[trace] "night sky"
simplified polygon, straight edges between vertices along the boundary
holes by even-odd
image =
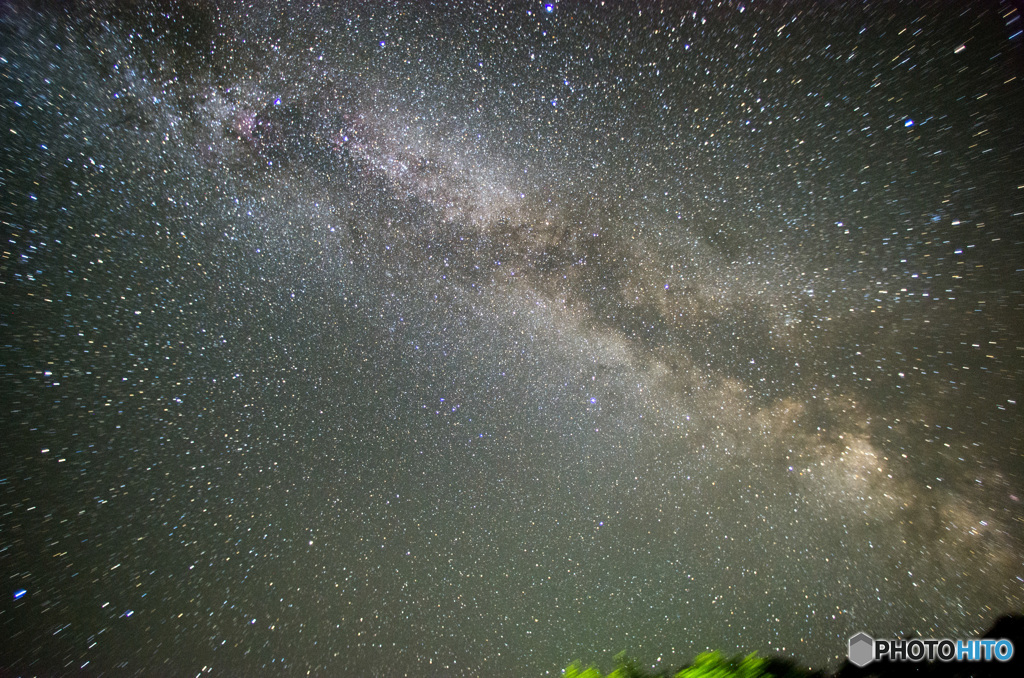
[[[0,9],[0,417],[0,665],[20,674],[149,675],[544,675],[577,658],[606,664],[623,649],[647,665],[678,666],[706,649],[794,656],[802,666],[836,667],[850,635],[968,637],[1024,606],[1024,22],[1009,2],[493,2],[253,3],[4,3]]]

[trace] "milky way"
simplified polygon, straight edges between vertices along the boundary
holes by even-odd
[[[153,675],[270,673],[344,675],[544,675],[576,657],[603,662],[622,649],[649,665],[676,666],[706,649],[786,655],[822,669],[839,663],[850,635],[968,637],[1024,605],[1023,397],[1024,21],[1010,3],[803,2],[571,3],[275,3],[219,6],[158,2],[3,6],[0,43],[3,433],[0,480],[3,664],[19,673]]]

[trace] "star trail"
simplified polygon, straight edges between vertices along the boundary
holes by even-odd
[[[707,650],[789,656],[805,667],[836,668],[851,636],[971,637],[1024,606],[1024,392],[1024,20],[1012,2],[485,2],[139,2],[5,3],[0,8],[0,367],[3,375],[0,474],[1,665],[17,675],[554,675],[574,657],[604,662],[623,649],[648,666],[676,666]]]

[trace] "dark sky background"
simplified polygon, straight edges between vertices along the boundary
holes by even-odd
[[[254,3],[4,3],[0,11],[0,347],[0,548],[2,664],[15,673],[114,675],[545,675],[576,657],[606,663],[622,649],[650,665],[679,665],[707,648],[794,656],[803,665],[836,666],[852,633],[964,638],[1024,606],[1024,418],[1024,20],[1009,2],[498,2]]]

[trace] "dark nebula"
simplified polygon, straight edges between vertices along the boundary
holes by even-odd
[[[850,635],[972,637],[1024,605],[1024,393],[1024,22],[1011,2],[494,2],[254,3],[91,2],[0,4],[2,450],[0,460],[1,665],[17,675],[547,675],[574,658],[605,662],[622,649],[649,665],[678,666],[706,649],[781,655],[824,669],[840,664]]]

